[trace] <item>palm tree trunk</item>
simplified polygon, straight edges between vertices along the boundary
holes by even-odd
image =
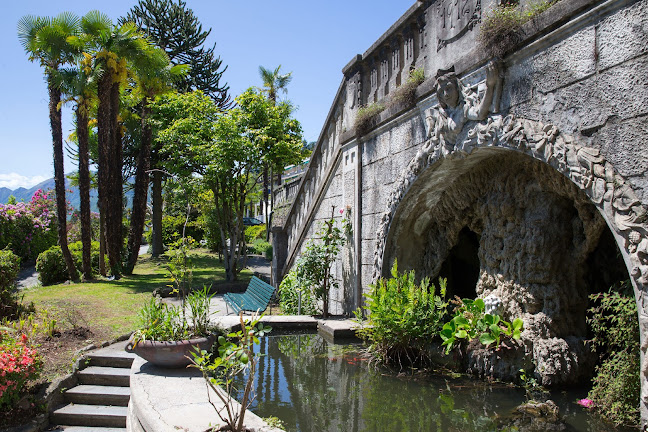
[[[121,277],[121,254],[123,239],[123,225],[122,214],[123,216],[122,162],[123,156],[121,144],[121,133],[119,129],[118,117],[119,109],[119,83],[112,82],[110,88],[109,97],[110,109],[109,113],[110,137],[109,158],[108,165],[109,175],[108,173],[109,181],[108,188],[110,192],[108,198],[110,204],[106,212],[106,243],[110,267],[112,275],[116,278]]]
[[[147,98],[143,103],[141,115],[142,128],[141,141],[141,146],[138,158],[135,183],[129,235],[127,249],[127,260],[124,270],[125,274],[132,274],[134,268],[138,257],[146,216],[146,209],[149,181],[148,172],[150,169],[151,153],[152,131],[151,127],[147,121],[150,114],[150,109]]]
[[[163,204],[162,191],[162,173],[158,171],[154,171],[152,181],[153,182],[152,189],[152,228],[151,249],[152,257],[157,258],[163,253],[162,228],[162,208]]]
[[[91,252],[92,231],[90,209],[90,186],[89,163],[88,120],[87,106],[81,102],[77,108],[76,116],[77,120],[77,135],[79,146],[79,175],[80,209],[81,234],[82,246],[82,267],[85,281],[92,279]]]
[[[64,157],[63,153],[62,136],[61,113],[58,107],[60,100],[60,91],[55,84],[51,75],[49,75],[48,80],[49,102],[49,113],[53,144],[54,173],[55,183],[58,235],[58,239],[70,279],[75,281],[78,280],[78,276],[75,265],[67,244],[67,205],[65,193]]]

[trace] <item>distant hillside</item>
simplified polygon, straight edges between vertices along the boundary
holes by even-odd
[[[10,196],[13,195],[18,202],[22,201],[26,202],[30,201],[32,196],[38,189],[42,189],[44,191],[50,190],[54,191],[55,187],[55,183],[53,177],[29,189],[23,188],[12,190],[5,187],[0,188],[0,203],[6,204]],[[66,179],[66,199],[69,201],[73,208],[78,209],[80,208],[80,196],[78,187],[70,185],[69,179]],[[91,190],[91,210],[98,213],[97,199],[98,199],[96,190]],[[132,204],[133,192],[130,191],[125,194],[127,199],[127,205],[129,208]]]

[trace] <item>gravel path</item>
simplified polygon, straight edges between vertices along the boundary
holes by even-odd
[[[36,271],[34,265],[29,267],[25,268],[20,271],[17,280],[17,286],[19,290],[27,288],[38,285],[40,283],[38,279],[38,274]]]

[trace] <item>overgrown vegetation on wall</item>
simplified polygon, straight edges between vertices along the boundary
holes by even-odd
[[[425,74],[422,68],[410,70],[407,80],[381,103],[372,103],[360,108],[356,114],[354,125],[354,131],[357,136],[361,136],[365,134],[376,125],[377,118],[380,113],[386,109],[397,105],[412,106],[415,102],[416,88],[425,81]]]
[[[529,21],[534,19],[540,14],[560,0],[536,0],[523,7],[516,2],[514,3],[507,2],[495,8],[484,20],[481,26],[478,39],[481,46],[491,57],[502,57],[511,49],[521,42],[523,37],[521,30],[522,26]]]
[[[590,296],[593,305],[589,310],[588,322],[594,335],[593,344],[602,362],[597,366],[592,389],[588,396],[594,403],[594,408],[606,419],[618,425],[638,425],[640,420],[639,406],[640,390],[640,344],[636,302],[629,281],[622,285],[620,290],[612,289],[608,292]]]

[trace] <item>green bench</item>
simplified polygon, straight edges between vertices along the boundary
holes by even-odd
[[[255,312],[262,312],[266,310],[276,289],[271,285],[254,276],[251,280],[245,292],[243,293],[227,293],[223,296],[226,303],[227,314],[230,306],[236,314],[240,311]]]

